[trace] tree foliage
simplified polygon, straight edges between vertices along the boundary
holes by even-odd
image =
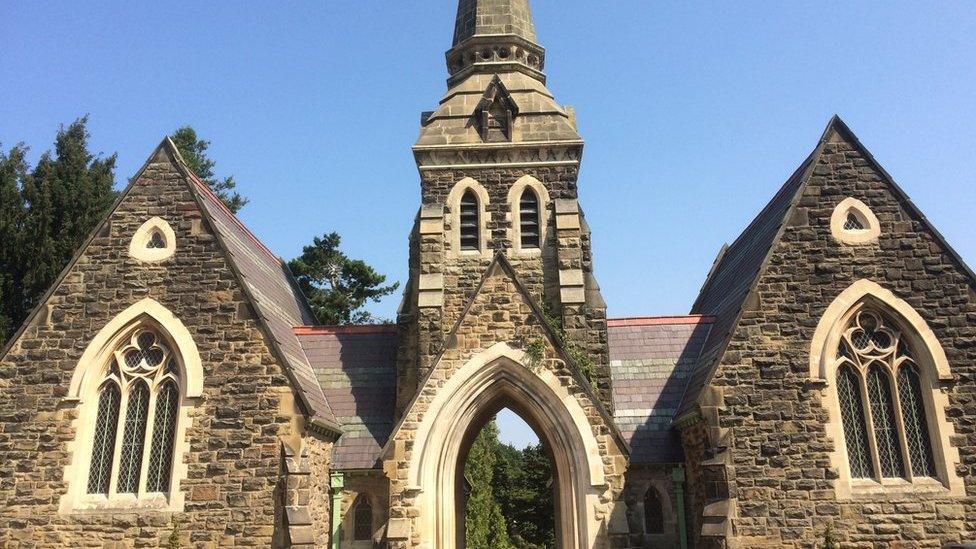
[[[509,538],[505,519],[501,507],[493,491],[493,480],[499,442],[497,425],[493,419],[482,430],[472,445],[465,467],[465,476],[470,490],[465,511],[466,546],[472,549],[508,549],[514,547]]]
[[[90,153],[87,115],[60,129],[56,137],[54,151],[44,153],[31,171],[25,160],[26,146],[18,145],[0,157],[0,260],[2,306],[2,333],[4,341],[24,319],[74,255],[117,197],[114,187],[115,154],[104,158]]]
[[[170,136],[189,168],[210,187],[231,212],[236,213],[250,201],[235,191],[236,183],[233,176],[228,176],[222,179],[216,177],[214,172],[215,162],[207,156],[207,151],[212,142],[198,138],[195,130],[189,124],[179,128]]]
[[[550,459],[542,444],[531,445],[521,450],[499,441],[497,425],[493,419],[481,431],[473,444],[465,466],[465,475],[470,485],[470,494],[465,512],[467,547],[478,549],[490,547],[525,549],[550,548],[555,546],[554,513],[552,494],[552,468]]]
[[[369,302],[377,302],[383,297],[392,293],[399,287],[399,282],[383,286],[387,278],[361,260],[351,259],[340,250],[341,238],[336,232],[314,238],[311,245],[304,247],[302,255],[289,262],[289,266],[312,309],[320,323],[335,325],[375,322],[375,318],[362,308]]]

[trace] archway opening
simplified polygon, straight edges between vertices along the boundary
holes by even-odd
[[[555,465],[549,445],[525,419],[509,406],[496,410],[497,406],[488,411],[470,426],[464,450],[460,453],[458,470],[463,472],[457,483],[458,526],[465,525],[458,531],[458,546],[470,549],[550,549],[558,546],[556,528],[558,512],[556,506],[558,485]]]

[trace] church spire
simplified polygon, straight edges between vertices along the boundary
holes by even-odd
[[[449,86],[473,73],[484,72],[494,73],[518,71],[544,82],[544,49],[538,44],[528,0],[459,0],[452,48],[447,53],[447,62],[450,75]]]

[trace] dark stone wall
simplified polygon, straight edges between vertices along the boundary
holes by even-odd
[[[441,242],[428,242],[421,236],[411,244],[411,273],[442,273],[444,278],[444,306],[439,309],[410,310],[410,315],[404,319],[418,326],[414,341],[404,338],[405,345],[418,347],[402,353],[401,382],[408,386],[398,400],[404,405],[416,388],[413,379],[423,377],[443,348],[443,339],[454,326],[484,275],[495,251],[503,251],[514,267],[521,281],[537,301],[561,320],[569,337],[585,350],[594,362],[594,384],[606,408],[612,409],[606,329],[605,309],[581,305],[563,306],[560,301],[559,268],[581,268],[585,274],[592,274],[593,266],[590,235],[580,214],[583,227],[575,237],[561,241],[557,237],[553,201],[560,199],[577,199],[578,166],[522,168],[492,168],[457,170],[423,170],[421,184],[422,205],[445,205],[445,231]],[[476,180],[485,188],[489,196],[487,227],[490,233],[486,246],[492,253],[477,257],[451,255],[451,212],[447,199],[454,186],[466,176]],[[541,255],[527,257],[516,253],[508,235],[513,223],[508,201],[508,192],[523,175],[530,175],[540,181],[549,193],[548,222]],[[579,248],[577,264],[569,265],[561,258],[560,249]],[[416,374],[410,376],[406,356],[415,356]]]
[[[812,546],[830,522],[845,547],[939,546],[944,543],[976,539],[976,401],[976,301],[971,280],[909,208],[892,190],[848,135],[836,133],[830,137],[779,243],[774,246],[767,272],[758,280],[758,304],[747,307],[712,383],[725,394],[718,427],[732,429],[730,493],[739,500],[736,534],[752,546]],[[855,501],[838,501],[832,484],[839,474],[828,455],[833,447],[824,427],[827,417],[820,387],[809,382],[810,341],[827,306],[845,289],[861,278],[874,281],[909,303],[927,321],[944,348],[956,382],[948,391],[947,417],[954,425],[961,462],[952,465],[964,479],[969,497],[954,500],[943,494],[876,497]],[[880,220],[882,234],[877,244],[845,246],[832,238],[828,223],[835,205],[850,195],[866,203]],[[835,390],[832,383],[824,391]]]
[[[108,228],[96,237],[49,299],[49,311],[35,319],[0,363],[0,547],[155,546],[172,531],[170,514],[159,512],[108,512],[61,515],[58,501],[67,488],[64,472],[72,457],[68,445],[75,437],[76,406],[64,400],[72,375],[85,348],[99,329],[131,304],[149,296],[168,308],[190,331],[200,352],[205,376],[203,401],[191,412],[192,424],[186,434],[189,454],[176,457],[188,463],[188,476],[178,488],[186,494],[185,512],[172,517],[182,522],[183,542],[199,546],[270,546],[273,538],[281,454],[279,436],[289,436],[291,413],[281,411],[282,396],[290,396],[290,386],[267,346],[249,305],[182,177],[167,163],[150,165],[112,216]],[[126,254],[130,238],[142,223],[154,215],[167,219],[177,235],[176,255],[161,263],[149,265],[137,262]]]

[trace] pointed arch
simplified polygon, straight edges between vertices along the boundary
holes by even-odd
[[[539,254],[545,243],[549,219],[549,210],[550,196],[545,186],[537,179],[530,175],[523,175],[510,188],[507,197],[508,208],[510,219],[508,232],[509,238],[517,252],[525,254]],[[525,246],[522,232],[524,225],[523,199],[527,192],[531,192],[536,200],[535,225],[538,232],[536,246],[532,247]]]
[[[66,400],[76,405],[75,440],[68,445],[73,457],[64,472],[68,488],[60,503],[61,513],[99,509],[148,509],[178,511],[183,509],[184,495],[178,488],[187,471],[183,458],[187,450],[185,434],[191,422],[189,412],[202,395],[203,385],[202,365],[198,350],[189,331],[170,311],[151,298],[145,298],[124,310],[103,326],[87,346],[72,376]]]
[[[959,459],[958,449],[949,442],[956,431],[945,415],[949,397],[942,391],[943,382],[953,379],[944,350],[934,333],[922,317],[909,304],[875,282],[863,279],[855,282],[834,299],[820,319],[811,342],[809,365],[809,378],[823,387],[823,403],[830,415],[825,430],[833,442],[832,461],[840,472],[835,487],[838,497],[845,499],[862,492],[946,491],[953,495],[964,495],[965,488],[955,469]]]
[[[490,215],[488,208],[490,201],[489,195],[485,187],[475,180],[469,177],[465,177],[456,183],[447,197],[447,204],[450,210],[450,253],[454,256],[480,256],[486,258],[490,257],[489,242],[490,233],[488,229],[490,220]],[[474,247],[470,246],[470,238],[462,238],[463,224],[472,222],[476,223],[474,229]],[[472,199],[475,203],[474,210],[470,210]]]
[[[106,360],[108,356],[129,333],[139,325],[146,323],[156,326],[178,354],[183,371],[181,389],[186,398],[196,398],[202,396],[203,384],[203,371],[199,352],[188,329],[172,312],[152,298],[145,298],[124,310],[107,323],[95,336],[86,348],[73,374],[69,387],[67,399],[81,400],[87,384],[101,382],[100,375],[108,365]]]
[[[420,516],[414,521],[421,539],[430,540],[431,546],[449,548],[456,545],[457,525],[455,489],[462,457],[485,417],[503,407],[512,409],[531,425],[551,450],[559,487],[557,491],[557,514],[566,518],[560,521],[558,536],[568,546],[590,547],[594,545],[600,530],[593,504],[608,491],[600,447],[583,407],[549,369],[532,370],[524,365],[524,352],[516,350],[504,343],[499,343],[473,357],[447,380],[429,404],[416,430],[408,464],[407,479],[411,492],[415,491]]]
[[[160,262],[172,256],[176,249],[176,238],[175,233],[167,221],[159,217],[152,217],[141,225],[132,236],[128,250],[130,256],[139,261],[146,263]]]

